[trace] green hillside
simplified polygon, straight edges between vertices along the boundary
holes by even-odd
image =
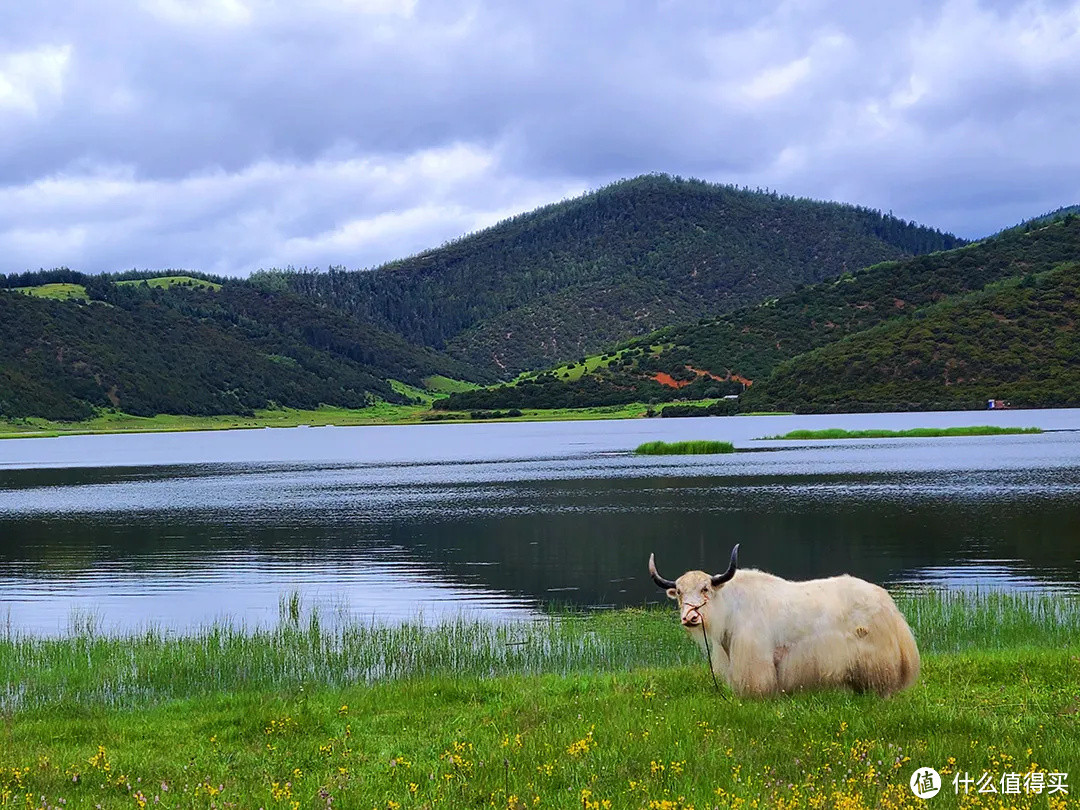
[[[13,287],[12,290],[28,295],[56,300],[68,300],[72,299],[87,300],[87,293],[85,287],[79,284],[65,283],[49,283],[36,286]]]
[[[582,405],[718,396],[739,390],[741,379],[755,383],[744,398],[746,408],[763,409],[769,406],[763,384],[779,365],[818,347],[829,345],[888,321],[914,319],[922,309],[954,296],[961,296],[1009,278],[1048,271],[1062,263],[1080,260],[1080,217],[1066,217],[1029,230],[1015,229],[975,245],[897,262],[884,263],[819,284],[807,286],[785,296],[714,319],[687,326],[666,328],[611,352],[606,362],[576,382],[556,372],[541,375],[529,384],[454,395],[439,405],[448,408],[536,407],[535,402],[553,403],[572,402]],[[785,394],[785,409],[802,407]]]
[[[864,208],[800,199],[654,174],[621,182],[584,196],[538,209],[452,243],[372,271],[274,272],[257,274],[254,281],[270,289],[286,287],[393,330],[416,343],[449,350],[456,356],[508,378],[523,370],[554,365],[670,324],[730,310],[883,260],[955,247],[963,240]]]
[[[0,417],[82,420],[105,408],[139,416],[247,414],[262,408],[364,407],[374,402],[433,401],[433,408],[491,412],[518,409],[604,407],[683,400],[710,400],[709,414],[753,410],[834,410],[973,406],[992,397],[1020,404],[1077,404],[1072,365],[1072,287],[1080,257],[1080,218],[1066,209],[1029,221],[983,242],[857,268],[857,256],[923,250],[958,240],[872,211],[664,177],[645,177],[527,214],[427,254],[367,273],[268,272],[246,282],[183,271],[90,276],[66,269],[0,276]],[[565,358],[548,372],[522,372],[513,384],[481,389],[539,356]],[[628,339],[627,333],[677,321],[706,307],[719,312],[746,298],[758,303]],[[415,344],[413,339],[444,345],[447,351]]]
[[[1014,227],[1017,229],[1031,229],[1066,217],[1070,215],[1080,215],[1080,204],[1060,207],[1054,210],[1027,220]]]
[[[223,280],[210,283],[115,283],[107,278],[74,275],[63,282],[52,281],[57,274],[39,274],[38,280],[66,284],[81,283],[91,300],[58,300],[0,288],[0,416],[11,418],[35,416],[61,420],[85,419],[102,407],[142,416],[160,413],[194,415],[243,414],[272,405],[309,409],[324,404],[358,408],[380,399],[396,403],[406,399],[387,380],[391,378],[420,387],[429,376],[476,377],[476,372],[432,351],[410,345],[400,337],[289,293],[266,294],[243,282]],[[27,277],[13,279],[24,287]]]
[[[159,288],[186,287],[217,291],[221,289],[222,285],[204,278],[198,278],[187,275],[165,275],[139,279],[119,280],[115,282],[119,285],[144,285]]]
[[[770,378],[747,394],[747,399],[761,407],[797,407],[801,412],[983,407],[987,399],[1002,399],[1015,406],[1070,406],[1080,404],[1080,265],[1079,261],[1046,272],[1015,277],[973,293],[920,309],[912,316],[897,319],[798,356],[778,366]]]
[[[845,275],[833,281],[807,287],[781,298],[718,320],[687,327],[674,327],[660,331],[653,340],[673,344],[659,360],[676,368],[681,364],[721,373],[732,372],[755,381],[765,379],[781,361],[871,327],[889,319],[909,316],[920,308],[952,296],[979,290],[991,283],[1020,274],[1044,271],[1080,257],[1080,219],[1071,219],[1026,232],[1014,232],[951,251],[878,265]]]

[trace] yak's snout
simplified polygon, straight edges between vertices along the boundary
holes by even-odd
[[[684,627],[693,628],[700,626],[703,622],[699,610],[701,606],[684,604],[681,613],[681,622]]]

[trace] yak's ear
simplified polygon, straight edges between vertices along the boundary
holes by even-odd
[[[667,596],[672,599],[677,599],[677,592],[675,588],[670,588],[666,590]]]

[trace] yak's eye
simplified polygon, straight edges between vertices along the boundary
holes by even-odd
[[[708,592],[708,586],[704,586],[700,589],[702,594],[707,594]]]

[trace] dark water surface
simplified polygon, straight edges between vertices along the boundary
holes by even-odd
[[[383,620],[465,613],[501,618],[525,617],[553,602],[580,606],[639,605],[662,596],[644,573],[649,552],[655,551],[662,572],[673,578],[687,568],[722,569],[733,542],[742,542],[741,562],[794,579],[848,572],[894,587],[986,587],[1080,592],[1080,410],[985,412],[294,429],[11,440],[0,442],[0,619],[18,631],[56,635],[89,615],[106,630],[159,626],[181,630],[224,617],[254,625],[276,621],[280,597],[294,591],[328,611]],[[759,441],[795,428],[893,428],[974,424],[1039,426],[1051,432],[1029,436],[800,442]],[[707,457],[635,457],[627,452],[644,440],[727,439],[752,452]]]

